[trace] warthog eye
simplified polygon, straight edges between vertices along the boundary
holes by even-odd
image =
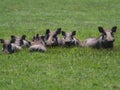
[[[23,40],[20,40],[20,46],[24,44]]]
[[[102,36],[102,41],[104,39],[105,35],[103,33]]]
[[[54,41],[54,38],[51,40]]]
[[[106,35],[105,31],[103,34],[104,35]]]
[[[115,34],[111,33],[112,37],[114,37],[114,35]]]
[[[12,51],[12,47],[10,43],[8,46],[8,51],[11,52]]]
[[[8,46],[8,49],[12,49],[10,48],[12,47],[10,43]]]
[[[102,35],[102,38],[103,40],[106,35],[105,31]]]

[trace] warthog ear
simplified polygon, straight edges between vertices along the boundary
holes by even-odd
[[[11,35],[11,39],[15,39],[16,37],[13,35]]]
[[[30,46],[31,44],[31,42],[29,41],[27,41]]]
[[[12,45],[10,43],[8,46],[9,51],[12,47]]]
[[[72,36],[76,35],[76,31],[73,31],[72,34]]]
[[[50,32],[50,30],[48,29],[46,29],[46,34],[49,34]]]
[[[15,43],[16,40],[15,37],[11,37],[10,43]]]
[[[4,43],[4,40],[2,39],[0,39],[0,43]]]
[[[114,26],[111,30],[112,32],[116,32],[117,28],[117,26]]]
[[[26,35],[22,35],[21,39],[24,40],[26,39]]]
[[[11,34],[11,38],[10,43],[15,43],[16,39],[16,36],[12,35]]]
[[[44,41],[45,36],[41,36],[40,38]]]
[[[39,34],[36,34],[36,39],[39,39]]]
[[[98,27],[98,29],[100,33],[104,33],[104,31],[103,27]]]
[[[61,28],[58,28],[56,32],[56,34],[60,34],[61,32]]]
[[[35,36],[33,36],[32,41],[36,40],[35,39]]]
[[[62,31],[62,35],[65,36],[66,36],[66,32],[64,31]]]

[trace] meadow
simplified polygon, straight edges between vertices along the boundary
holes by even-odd
[[[27,36],[27,39],[31,40],[33,36],[38,33],[44,36],[46,29],[55,30],[59,28],[67,32],[72,32],[74,29],[77,33],[76,37],[77,37],[82,41],[89,37],[97,37],[101,34],[98,31],[98,26],[102,26],[106,29],[110,29],[114,26],[118,27],[115,34],[115,38],[114,49],[110,50],[87,48],[76,47],[70,48],[66,48],[58,47],[48,48],[47,52],[43,53],[38,52],[30,53],[28,49],[26,48],[19,52],[12,54],[3,54],[0,50],[0,90],[120,90],[120,38],[119,40],[120,34],[120,0],[0,0],[0,38],[6,39],[10,39],[10,35],[15,35],[20,36],[24,34]],[[2,44],[0,44],[0,49],[2,49]]]

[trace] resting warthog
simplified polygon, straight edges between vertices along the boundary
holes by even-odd
[[[29,48],[30,51],[38,51],[43,52],[47,51],[47,50],[44,43],[42,39],[42,36],[39,36],[39,34],[36,34],[36,36],[34,36],[32,40],[31,45]]]
[[[113,48],[115,39],[114,38],[114,32],[116,32],[117,27],[115,26],[110,30],[104,30],[103,27],[98,27],[99,32],[102,33],[100,37],[98,38],[89,38],[83,42],[83,46],[88,47],[101,48]]]
[[[26,35],[22,35],[21,37],[17,37],[13,35],[11,35],[11,40],[8,40],[0,39],[0,41],[3,45],[2,52],[5,53],[13,53],[22,49],[22,47],[29,46],[30,46],[30,42],[25,39],[26,37]]]
[[[0,39],[0,41],[3,45],[2,50],[2,52],[8,54],[6,53],[10,54],[13,53],[22,49],[22,48],[14,43],[12,43],[12,40],[8,40]]]
[[[44,41],[47,47],[48,46],[58,46],[62,44],[62,42],[61,38],[57,35],[61,33],[61,28],[59,28],[55,31],[51,31],[48,29],[47,28],[46,33],[44,37]]]
[[[11,35],[11,42],[14,43],[19,46],[24,47],[29,47],[30,45],[30,41],[26,40],[26,35],[22,35],[21,37],[17,37],[13,35]]]
[[[81,46],[81,44],[80,40],[74,37],[76,35],[76,31],[70,32],[72,33],[67,33],[64,31],[62,31],[62,35],[64,36],[63,41],[62,39],[63,46]]]

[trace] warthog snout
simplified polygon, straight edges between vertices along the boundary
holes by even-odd
[[[71,42],[65,42],[66,47],[67,46],[70,46],[71,44]]]
[[[105,42],[108,43],[112,43],[116,40],[108,41],[106,40]]]

